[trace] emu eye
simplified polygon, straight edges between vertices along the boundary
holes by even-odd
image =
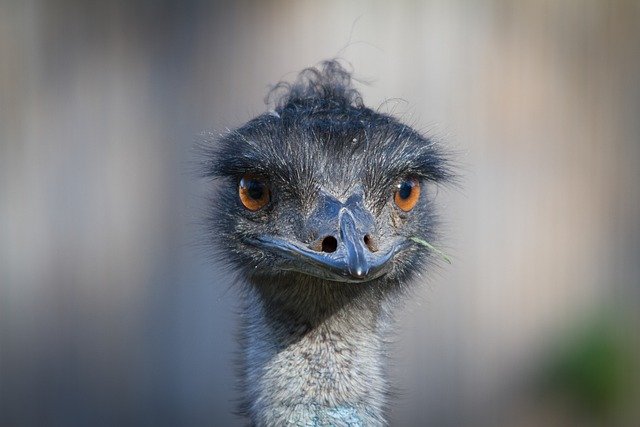
[[[244,175],[241,179],[238,186],[239,197],[244,207],[252,211],[257,211],[266,205],[270,200],[270,191],[266,182],[260,178],[250,175]]]
[[[414,178],[410,178],[402,181],[398,184],[394,196],[394,202],[401,210],[407,212],[414,208],[420,196],[420,186],[418,180]]]

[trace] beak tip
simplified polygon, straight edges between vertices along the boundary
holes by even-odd
[[[369,272],[368,269],[365,269],[361,267],[358,267],[352,270],[350,268],[349,272],[352,277],[358,279],[362,279],[366,278]]]

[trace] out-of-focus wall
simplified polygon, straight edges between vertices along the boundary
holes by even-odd
[[[402,392],[391,413],[393,425],[561,425],[583,421],[634,425],[640,415],[626,400],[637,397],[625,380],[637,375],[633,354],[637,352],[640,302],[640,120],[640,3],[629,1],[520,1],[516,2],[418,1],[112,2],[5,0],[0,3],[0,422],[12,425],[82,424],[240,425],[232,413],[234,402],[233,362],[236,296],[225,273],[196,246],[209,185],[190,176],[193,142],[201,131],[231,128],[262,112],[268,86],[324,59],[339,56],[352,63],[367,105],[381,105],[457,150],[463,189],[444,189],[437,195],[446,225],[446,248],[454,263],[428,274],[428,283],[402,315],[393,377]],[[606,372],[591,382],[580,379],[604,367]]]

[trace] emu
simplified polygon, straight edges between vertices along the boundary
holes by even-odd
[[[335,59],[302,71],[293,83],[279,83],[273,90],[276,108],[223,135],[206,154],[205,175],[221,181],[214,200],[210,239],[235,273],[241,290],[241,412],[257,426],[295,425],[304,426],[368,426],[385,425],[390,391],[386,371],[393,315],[414,280],[436,257],[437,219],[430,185],[448,182],[452,176],[448,155],[439,144],[391,116],[365,107],[348,71]]]

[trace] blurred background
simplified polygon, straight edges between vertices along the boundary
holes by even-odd
[[[233,376],[237,298],[225,273],[196,245],[211,183],[190,174],[194,143],[202,131],[230,129],[267,110],[263,100],[271,83],[293,79],[300,69],[337,56],[351,63],[366,103],[397,115],[457,150],[463,188],[442,190],[437,197],[446,222],[444,247],[454,262],[435,271],[401,315],[392,377],[401,391],[391,413],[392,425],[487,426],[640,425],[640,191],[640,3],[636,1],[265,1],[257,2],[0,0],[0,425],[243,425],[233,413],[236,396]]]

